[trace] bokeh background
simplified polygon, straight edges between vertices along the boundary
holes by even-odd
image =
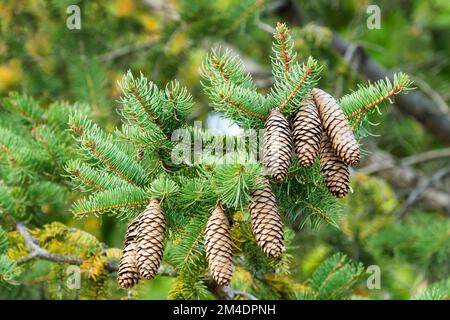
[[[371,77],[358,64],[370,59],[388,70],[409,73],[422,100],[422,108],[404,102],[392,105],[384,115],[371,119],[375,124],[365,142],[365,160],[352,176],[353,194],[343,200],[345,207],[339,230],[327,225],[313,231],[299,222],[291,227],[296,231],[292,241],[296,245],[293,273],[300,283],[309,277],[318,265],[335,252],[342,252],[365,265],[378,265],[381,270],[381,289],[371,291],[363,284],[356,287],[352,296],[362,299],[410,299],[432,283],[449,279],[450,261],[450,137],[445,137],[450,127],[448,103],[450,99],[450,2],[443,0],[412,0],[382,1],[348,0],[339,1],[197,0],[119,0],[115,1],[79,0],[13,0],[0,2],[0,97],[6,97],[13,91],[23,92],[35,98],[44,106],[58,100],[89,104],[98,122],[108,131],[120,122],[117,111],[119,91],[117,83],[127,70],[143,74],[160,86],[175,78],[192,93],[196,102],[190,121],[203,120],[213,129],[230,130],[229,125],[213,113],[201,89],[199,68],[206,54],[213,48],[230,48],[241,57],[263,93],[272,85],[270,63],[272,32],[278,21],[287,23],[292,32],[301,59],[312,55],[324,65],[321,86],[335,96],[340,97]],[[65,203],[54,206],[51,199],[44,199],[39,205],[43,212],[39,217],[41,224],[57,221],[86,230],[111,247],[120,248],[125,225],[107,217],[76,220],[71,217],[70,205],[79,195],[74,191]],[[39,262],[34,269],[23,273],[16,284],[0,286],[0,298],[58,298],[58,288],[49,288],[45,274],[48,269],[47,262]],[[165,299],[171,287],[171,278],[161,277],[139,286],[139,299]],[[66,27],[67,9],[71,4],[81,7],[81,30],[71,30]],[[370,29],[367,25],[369,4],[380,8],[380,29]],[[333,39],[337,35],[354,45],[342,55]],[[352,51],[364,53],[362,61],[352,61]],[[124,293],[112,288],[109,298],[122,298]],[[433,113],[443,120],[438,123],[431,120]]]

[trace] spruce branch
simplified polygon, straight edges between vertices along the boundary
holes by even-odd
[[[240,26],[251,16],[255,14],[255,13],[259,8],[265,4],[266,0],[243,0],[239,7],[234,10],[241,13],[240,14],[236,19],[235,18],[233,23],[229,29],[229,33],[235,30]]]
[[[341,299],[346,296],[347,292],[356,284],[364,273],[364,269],[362,263],[354,263],[351,261],[344,255],[340,253],[336,253],[325,261],[316,269],[311,278],[311,287],[313,290],[313,297],[316,299]]]
[[[25,139],[17,133],[9,129],[0,126],[0,148],[5,151],[6,159],[12,164],[25,168],[33,168],[42,170],[49,167],[48,165],[51,160],[36,141],[29,139]]]
[[[262,128],[269,111],[269,106],[265,97],[258,93],[254,90],[239,86],[229,82],[223,82],[219,83],[215,82],[211,87],[205,87],[205,92],[210,98],[212,106],[216,111],[224,114],[224,116],[232,120],[242,127],[245,128]]]
[[[18,204],[21,203],[21,199],[17,199],[14,195],[14,189],[7,185],[5,183],[3,180],[0,180],[0,214],[4,212],[11,214],[15,213],[22,207]]]
[[[242,61],[237,56],[233,56],[231,50],[227,49],[224,52],[220,49],[213,49],[206,57],[201,66],[202,83],[204,87],[211,87],[217,82],[230,82],[238,86],[242,86],[248,89],[255,89],[252,77],[249,73],[245,71],[245,67]]]
[[[431,284],[424,290],[415,294],[412,299],[415,300],[448,300],[450,297],[450,277],[446,278],[448,279],[444,279]]]
[[[294,43],[291,36],[290,31],[287,27],[286,24],[278,22],[276,28],[274,35],[275,41],[272,49],[275,53],[275,57],[271,57],[273,74],[276,79],[283,79],[290,80],[291,65],[295,62],[297,54],[294,50]]]
[[[148,202],[149,197],[147,192],[140,188],[130,186],[126,186],[107,190],[103,192],[91,195],[89,197],[78,200],[74,205],[72,211],[77,216],[84,216],[90,214],[97,214],[109,212],[113,212],[117,215],[127,214],[127,210],[121,212],[116,209],[125,209],[145,206]]]
[[[157,127],[163,132],[163,126],[159,119],[156,117],[155,112],[151,110],[161,103],[160,92],[153,83],[148,81],[141,73],[139,78],[136,80],[130,70],[129,70],[118,84],[123,93],[119,101],[124,107],[122,113],[125,118],[131,121],[136,121],[145,129]]]
[[[184,126],[186,117],[192,109],[193,105],[192,97],[185,88],[181,86],[177,81],[173,81],[166,86],[164,90],[160,89],[152,82],[145,77],[141,73],[139,78],[135,78],[129,70],[119,83],[122,93],[119,102],[123,105],[122,112],[123,117],[130,123],[138,123],[143,130],[159,130],[168,138],[174,129]]]
[[[296,63],[292,65],[289,79],[278,78],[275,83],[268,98],[270,102],[270,105],[275,106],[286,115],[292,115],[298,108],[301,104],[301,100],[307,96],[312,89],[317,85],[322,68],[314,58],[309,57],[305,64]]]
[[[222,94],[220,96],[224,101],[237,109],[242,112],[253,117],[260,119],[264,119],[265,117],[265,116],[249,110],[241,104],[232,100],[232,99]]]
[[[69,160],[65,165],[65,169],[69,174],[72,180],[77,183],[78,186],[89,191],[97,191],[102,192],[108,189],[113,188],[122,187],[126,186],[126,182],[116,176],[104,171],[99,170],[88,165],[78,160]]]
[[[365,86],[359,86],[358,90],[342,97],[339,102],[347,117],[352,121],[354,125],[359,125],[363,116],[370,113],[374,110],[379,111],[380,106],[387,103],[393,96],[398,94],[403,91],[412,90],[411,85],[412,83],[407,75],[403,73],[394,74],[394,78],[392,82],[387,78],[384,80],[379,80],[373,84],[369,84]]]
[[[85,118],[77,116],[72,116],[69,121],[71,130],[84,151],[89,156],[100,162],[106,167],[129,184],[133,186],[138,186],[143,184],[146,180],[146,175],[144,170],[140,164],[133,158],[128,155],[125,149],[116,143],[111,135],[107,134],[91,121]]]
[[[26,120],[30,123],[37,124],[41,123],[43,120],[43,111],[37,102],[33,98],[28,96],[24,94],[20,94],[16,92],[11,92],[7,98],[3,99],[3,105],[9,112],[17,114],[21,117]]]

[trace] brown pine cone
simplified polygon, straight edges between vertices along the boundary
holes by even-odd
[[[303,105],[296,113],[294,117],[292,126],[293,128],[293,138],[294,146],[300,166],[309,167],[313,164],[315,159],[319,152],[322,129],[318,111],[313,100],[304,100]]]
[[[349,172],[348,165],[343,162],[336,154],[331,145],[331,143],[327,135],[323,133],[321,142],[320,155],[320,166],[322,175],[324,176],[326,185],[329,191],[335,196],[339,198],[344,197],[348,193],[350,184],[349,181]]]
[[[272,109],[265,124],[265,129],[263,138],[264,142],[264,146],[263,161],[268,174],[276,180],[279,181],[283,180],[287,173],[292,161],[292,141],[289,124],[285,117],[281,113],[278,109]]]
[[[147,207],[141,214],[138,225],[136,241],[136,254],[137,264],[140,276],[146,279],[151,279],[156,275],[162,259],[164,248],[164,237],[166,221],[161,207],[157,199],[152,199]]]
[[[249,204],[249,209],[251,217],[252,229],[258,244],[262,248],[266,255],[276,258],[279,258],[284,250],[283,239],[283,227],[280,215],[278,209],[275,197],[268,182],[263,189],[253,191],[251,195],[251,201]]]
[[[125,236],[123,254],[119,262],[118,272],[117,274],[119,285],[125,289],[130,288],[137,284],[139,280],[139,273],[136,262],[136,245],[135,241],[136,239],[138,226],[142,213],[136,217],[129,225]]]
[[[358,142],[356,140],[352,130],[341,108],[332,96],[320,89],[314,88],[312,91],[313,96],[317,106],[322,124],[330,140],[332,146],[336,154],[348,165],[355,166],[359,164],[360,160],[360,154]]]
[[[127,289],[131,288],[139,282],[139,272],[136,265],[136,245],[134,242],[130,242],[129,244],[124,247],[122,256],[119,263],[117,276],[119,284],[122,288]]]
[[[233,264],[232,242],[230,234],[230,226],[227,218],[221,205],[218,204],[212,213],[207,223],[204,238],[205,239],[206,255],[208,262],[210,272],[214,280],[220,285],[228,285],[232,277],[234,267]]]

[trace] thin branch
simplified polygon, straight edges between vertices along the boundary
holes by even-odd
[[[306,201],[300,201],[303,203],[308,207],[319,214],[323,219],[334,224],[335,224],[335,221],[319,208]]]
[[[206,281],[206,285],[211,292],[215,295],[217,299],[226,300],[234,300],[240,297],[244,298],[247,300],[259,300],[258,298],[251,294],[247,292],[233,289],[231,286],[221,286],[217,285],[217,283],[212,280]]]
[[[108,62],[127,55],[140,51],[144,51],[148,49],[149,49],[155,45],[157,41],[155,40],[151,40],[145,42],[132,44],[118,48],[108,52],[101,54],[98,58],[100,62]]]
[[[30,252],[29,254],[17,260],[17,264],[21,264],[34,259],[38,258],[42,259],[56,262],[61,263],[67,263],[77,265],[81,265],[84,260],[80,257],[71,256],[67,255],[63,255],[49,252],[48,250],[42,248],[38,245],[38,241],[30,234],[25,226],[22,222],[18,222],[16,227],[18,231],[24,239],[26,247]]]
[[[397,160],[393,156],[386,152],[375,148],[374,150],[363,159],[365,165],[362,169],[358,169],[358,172],[365,174],[375,174],[388,182],[389,184],[398,189],[411,190],[421,185],[426,185],[427,177],[423,176],[420,172],[415,170],[401,161]],[[421,200],[425,207],[445,212],[450,214],[450,195],[448,192],[442,191],[428,184],[418,198]]]
[[[431,98],[440,109],[443,113],[448,113],[450,109],[448,105],[445,101],[443,97],[430,86],[427,82],[420,78],[416,76],[414,77],[413,78],[414,82]]]
[[[450,166],[448,167],[442,168],[439,170],[429,178],[421,182],[409,195],[407,199],[401,207],[397,211],[396,215],[398,219],[403,219],[406,214],[408,210],[420,197],[427,189],[437,182],[445,177],[450,174]]]
[[[16,226],[18,231],[24,240],[27,250],[30,252],[16,261],[17,264],[22,264],[29,261],[36,259],[40,259],[64,264],[68,264],[80,266],[84,261],[85,259],[82,257],[52,253],[45,249],[39,246],[37,239],[33,237],[23,223],[19,222]],[[171,268],[164,265],[161,265],[159,269],[158,274],[168,276],[174,276],[177,272]],[[118,261],[113,261],[106,263],[105,268],[108,272],[114,272],[118,270]],[[68,228],[72,231],[76,229]],[[86,231],[78,230],[84,232]]]
[[[94,189],[101,192],[107,191],[104,188],[97,184],[93,181],[82,175],[81,174],[79,171],[80,170],[74,170],[69,173],[71,174],[75,177],[77,177],[85,183],[90,186]]]
[[[77,212],[77,216],[78,215],[95,214],[101,212],[103,212],[115,209],[127,207],[137,207],[146,205],[149,202],[147,200],[143,201],[136,201],[119,204],[112,205],[103,207],[97,208],[93,210],[89,210],[80,212]]]
[[[287,52],[286,39],[286,33],[282,31],[282,26],[280,22],[278,22],[277,25],[277,35],[279,38],[280,44],[281,46],[282,58],[285,74],[286,79],[290,80],[289,79],[290,66],[289,65],[291,58]]]
[[[256,113],[249,110],[244,107],[236,102],[232,100],[228,97],[221,95],[221,98],[226,102],[229,104],[242,112],[247,114],[255,118],[262,119],[262,120],[266,119],[266,116],[261,114]]]
[[[440,159],[445,158],[450,158],[450,148],[443,148],[445,149],[441,149],[433,150],[403,158],[401,162],[406,165],[412,165],[428,161]]]
[[[153,123],[159,127],[162,131],[162,127],[158,121],[157,118],[149,109],[145,104],[142,98],[139,94],[136,87],[135,87],[133,83],[131,83],[132,87],[132,92],[131,92],[135,98],[136,98],[143,109],[149,117]]]
[[[429,161],[436,160],[444,158],[450,158],[450,148],[445,148],[443,149],[431,150],[426,152],[406,157],[403,158],[394,162],[387,161],[385,162],[375,162],[368,165],[359,169],[358,168],[358,172],[366,174],[372,174],[387,170],[392,169],[398,166],[410,166],[421,163]]]

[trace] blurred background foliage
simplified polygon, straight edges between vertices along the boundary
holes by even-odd
[[[443,0],[419,0],[379,1],[351,0],[334,1],[202,0],[119,0],[115,1],[79,0],[21,0],[0,2],[0,96],[7,97],[11,91],[23,92],[36,99],[49,115],[55,101],[68,101],[67,109],[75,105],[89,105],[94,117],[109,131],[118,123],[117,109],[119,92],[117,82],[129,68],[135,74],[141,72],[160,86],[175,78],[190,90],[197,102],[189,120],[208,120],[211,108],[201,90],[199,69],[203,60],[212,47],[230,48],[242,57],[248,71],[252,73],[260,90],[265,91],[271,85],[270,62],[272,34],[268,32],[278,21],[287,22],[293,33],[297,50],[303,58],[313,54],[324,66],[321,87],[339,98],[364,79],[352,71],[331,46],[332,32],[336,32],[348,40],[363,47],[370,56],[388,69],[402,71],[411,75],[417,88],[435,100],[440,108],[448,108],[450,71],[450,2]],[[355,170],[352,179],[353,193],[343,200],[345,209],[338,229],[327,225],[313,231],[307,228],[298,228],[292,238],[292,273],[296,281],[293,291],[296,298],[310,298],[320,276],[314,271],[327,259],[340,252],[365,266],[378,265],[381,269],[381,289],[369,290],[365,284],[368,274],[358,270],[363,280],[348,293],[350,298],[375,299],[449,298],[450,242],[449,207],[447,211],[428,207],[419,199],[399,217],[398,213],[412,192],[380,177]],[[38,225],[61,227],[55,220],[73,228],[80,228],[94,235],[96,239],[80,243],[61,231],[61,238],[43,241],[57,251],[60,246],[85,246],[95,251],[115,247],[120,248],[125,225],[110,218],[74,220],[68,210],[80,194],[69,187],[53,187],[56,180],[50,177],[45,186],[33,184],[40,179],[37,175],[15,189],[24,201],[15,205],[23,206],[24,218]],[[95,282],[108,283],[107,293],[95,291],[95,285],[87,292],[64,291],[65,273],[58,265],[40,261],[9,284],[0,284],[0,298],[127,298],[127,293],[118,289],[113,275],[97,277],[94,260],[82,277],[94,277]],[[397,158],[402,158],[446,146],[418,122],[392,107],[383,117],[373,116],[374,126],[364,145],[369,154],[374,146]],[[159,277],[152,281],[141,284],[133,294],[138,299],[165,299],[172,286],[172,278]],[[4,102],[1,107],[1,125],[6,124],[18,134],[32,137],[31,127],[10,117]],[[449,166],[449,157],[415,164],[422,176],[429,176],[441,168]],[[81,8],[81,30],[70,30],[66,27],[67,7],[75,4]],[[381,7],[381,29],[367,29],[367,7],[370,3]],[[450,183],[448,178],[438,182],[437,187],[449,194]],[[8,256],[20,255],[23,246],[18,243]],[[236,283],[245,283],[245,274],[236,270]],[[41,193],[33,190],[48,186],[48,197],[42,198]],[[38,240],[45,236],[45,228],[33,234]],[[331,298],[317,288],[317,294],[324,298]],[[110,250],[102,259],[118,253]]]

